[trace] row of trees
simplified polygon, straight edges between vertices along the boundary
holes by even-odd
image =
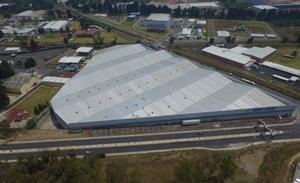
[[[39,115],[43,110],[49,106],[49,102],[46,100],[45,99],[45,103],[38,104],[38,106],[34,106],[34,113],[35,115]]]
[[[3,86],[3,81],[2,83],[0,79],[0,108],[1,108],[9,104],[9,100],[10,101],[8,96],[6,95],[5,90],[5,86]]]
[[[27,58],[24,63],[25,68],[35,67],[34,66],[36,65],[36,61],[31,57],[29,58]]]
[[[4,79],[10,77],[10,76],[14,75],[15,72],[11,67],[6,60],[2,60],[0,64],[0,79]]]
[[[11,6],[2,6],[0,9],[1,12],[5,12],[17,14],[24,11],[29,10],[40,10],[53,9],[55,1],[47,0],[28,0],[20,1],[22,0],[19,0],[11,2],[12,3]]]

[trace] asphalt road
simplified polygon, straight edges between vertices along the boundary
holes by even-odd
[[[244,137],[240,138],[235,138],[215,140],[203,141],[181,142],[166,144],[156,144],[136,146],[110,147],[106,148],[84,149],[74,150],[78,155],[84,155],[87,149],[94,153],[98,153],[102,152],[107,154],[114,153],[124,153],[137,152],[148,151],[178,149],[202,147],[218,149],[225,148],[232,148],[240,146],[247,145],[256,141],[259,142],[263,142],[266,140],[261,137],[253,138],[255,137]],[[14,153],[6,154],[1,154],[0,157],[1,160],[11,160],[16,159],[17,155],[22,155],[26,156],[39,154],[41,152],[32,152],[30,153],[26,153],[18,154]],[[287,133],[285,134],[276,136],[276,140],[280,140],[289,139],[299,138],[299,133]],[[62,151],[65,153],[68,151]]]
[[[161,140],[179,139],[200,137],[194,132],[188,132],[184,133],[176,133],[164,134],[150,135],[134,136],[108,137],[97,139],[93,138],[89,139],[78,140],[78,139],[74,140],[52,141],[51,142],[21,143],[17,144],[17,143],[8,144],[4,145],[4,144],[0,145],[0,150],[24,149],[35,148],[61,147],[66,146],[78,146],[82,145],[105,144],[122,143],[129,142],[133,142]],[[253,133],[257,131],[253,128],[245,128],[243,129],[229,129],[209,131],[203,131],[203,136],[212,136],[229,135],[238,134]],[[288,130],[294,133],[300,133],[300,124],[298,123],[293,125],[289,125],[277,126],[271,127],[272,130],[280,131],[284,131]],[[262,130],[262,128],[259,129]]]

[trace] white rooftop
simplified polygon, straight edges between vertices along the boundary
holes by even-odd
[[[248,48],[242,47],[237,47],[230,49],[230,51],[241,54],[246,51],[248,50]]]
[[[265,35],[263,34],[250,34],[251,37],[261,38],[265,38]]]
[[[7,51],[11,51],[20,50],[20,47],[8,47],[4,50]]]
[[[231,51],[230,49],[215,47],[217,46],[209,46],[211,47],[207,47],[202,50],[203,51],[207,52],[214,55],[225,58],[238,63],[244,64],[244,65],[248,63],[249,62],[253,62],[255,61],[248,56],[243,55],[234,51]]]
[[[61,21],[52,21],[43,27],[45,29],[50,29],[50,28],[54,30],[58,30],[63,27],[67,25],[68,23],[68,21],[64,21],[60,20]]]
[[[266,5],[257,5],[253,6],[253,7],[263,10],[264,9],[268,10],[273,9],[278,9],[278,8]]]
[[[252,47],[249,49],[244,51],[243,53],[249,55],[251,55],[258,58],[262,59],[274,52],[277,50],[275,49],[267,46],[264,48],[256,47]]]
[[[66,56],[62,57],[59,61],[59,63],[78,63],[84,58],[82,57],[73,57]]]
[[[266,34],[266,37],[269,38],[275,38],[278,37],[274,34]]]
[[[189,18],[188,23],[193,23],[197,20],[193,19],[190,19]]]
[[[197,2],[195,3],[186,3],[188,4],[192,7],[193,6],[199,8],[219,8],[219,6],[214,2]]]
[[[56,115],[57,115],[72,128],[84,125],[93,125],[93,122],[105,125],[122,124],[122,119],[145,118],[177,115],[180,114],[195,114],[207,112],[278,106],[285,106],[285,104],[267,94],[252,86],[236,82],[224,76],[218,72],[199,67],[187,59],[173,55],[164,50],[159,51],[155,51],[138,44],[132,44],[130,45],[119,45],[99,51],[87,64],[83,69],[66,83],[53,98],[51,104]]]
[[[14,16],[28,16],[37,17],[45,13],[45,10],[38,10],[36,11],[29,10],[22,12]]]
[[[206,25],[206,21],[204,20],[197,20],[197,25]]]
[[[44,82],[59,83],[65,83],[69,80],[71,79],[69,78],[60,77],[56,77],[46,76],[48,77],[44,77],[42,81]]]
[[[220,37],[226,37],[230,36],[230,33],[227,31],[217,31],[217,36]]]
[[[267,61],[265,61],[264,63],[263,61],[263,66],[269,67],[275,69],[285,72],[295,75],[300,76],[300,70],[289,67],[275,63]]]
[[[91,47],[79,47],[76,51],[77,53],[81,52],[79,53],[89,53],[95,48]]]
[[[182,31],[182,35],[190,35],[192,31],[192,29],[190,28],[183,28]]]
[[[153,21],[169,21],[170,19],[170,14],[156,13],[152,13],[144,20]]]

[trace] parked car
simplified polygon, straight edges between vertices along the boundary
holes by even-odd
[[[275,120],[278,120],[278,117],[276,116],[274,116]]]
[[[277,117],[281,120],[283,118],[280,116]]]
[[[90,154],[92,152],[90,151],[86,151],[86,154]]]
[[[198,132],[195,134],[199,135],[202,135],[202,132]]]

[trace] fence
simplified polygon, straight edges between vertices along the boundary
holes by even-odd
[[[35,116],[35,120],[37,121],[37,124],[35,129],[38,129],[50,115],[50,107],[48,107],[42,111],[39,115]]]

